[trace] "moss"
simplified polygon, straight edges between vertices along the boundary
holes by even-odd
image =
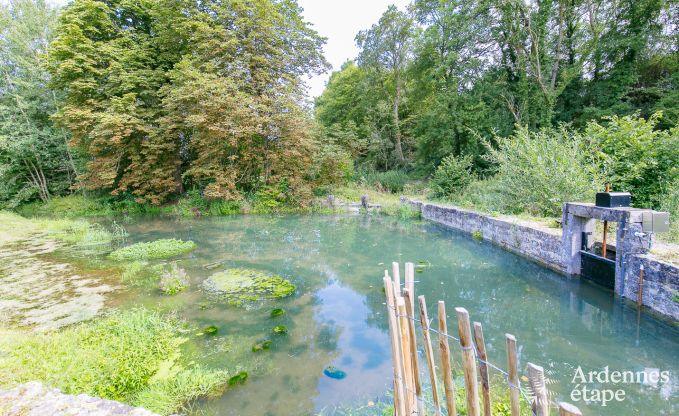
[[[476,230],[472,232],[472,238],[478,241],[480,241],[484,239],[483,234],[481,230]]]
[[[197,245],[192,241],[185,241],[174,239],[161,239],[151,242],[146,242],[138,243],[116,250],[109,255],[109,258],[115,261],[158,259],[170,258],[193,251]]]
[[[187,340],[181,336],[178,323],[161,315],[140,309],[123,312],[115,312],[103,318],[67,328],[62,331],[39,334],[4,336],[0,338],[0,385],[4,385],[37,380],[60,389],[67,394],[85,394],[128,403],[135,406],[142,406],[162,414],[170,414],[180,410],[187,401],[225,387],[229,375],[225,371],[207,370],[191,365],[191,357],[182,357],[181,345]]]
[[[233,305],[242,306],[248,303],[269,299],[283,298],[291,294],[296,290],[295,285],[282,277],[253,269],[234,268],[219,272],[214,274],[204,281],[203,286],[207,292],[217,296]]]

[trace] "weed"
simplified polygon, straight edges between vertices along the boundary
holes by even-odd
[[[116,250],[110,254],[109,258],[115,261],[157,259],[170,258],[193,251],[197,245],[192,241],[185,241],[174,239],[161,239],[151,242],[138,243]]]
[[[172,262],[162,273],[160,277],[160,289],[165,293],[169,295],[174,295],[188,288],[189,284],[189,279],[184,269],[179,268],[176,262]]]

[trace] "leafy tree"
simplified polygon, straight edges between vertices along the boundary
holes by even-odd
[[[67,133],[53,126],[49,116],[56,110],[56,97],[47,87],[48,76],[43,68],[43,59],[52,36],[58,10],[46,5],[44,1],[22,0],[13,0],[0,4],[0,204],[12,207],[37,197],[46,202],[52,195],[61,193],[68,189],[73,180],[75,167],[66,147]]]
[[[472,172],[473,159],[470,155],[460,158],[451,155],[443,159],[432,178],[432,186],[435,196],[440,197],[449,197],[463,192],[471,183],[474,178]]]
[[[185,186],[200,186],[207,198],[234,199],[265,186],[282,187],[292,194],[305,192],[304,175],[312,155],[309,121],[300,104],[303,91],[302,76],[325,70],[327,65],[320,51],[324,40],[303,21],[300,7],[292,0],[271,0],[212,2],[199,3],[183,0],[102,1],[76,0],[63,13],[56,38],[50,48],[50,68],[53,87],[66,94],[56,119],[73,133],[71,144],[89,154],[87,170],[82,179],[87,188],[107,190],[115,195],[130,192],[141,202],[161,203],[172,195],[183,193]]]
[[[412,56],[413,42],[415,31],[413,20],[405,13],[398,10],[395,6],[391,4],[382,16],[377,24],[373,25],[371,29],[359,32],[355,39],[361,51],[358,57],[359,65],[369,67],[380,73],[387,71],[389,76],[382,79],[392,96],[392,124],[394,139],[394,147],[395,155],[399,163],[403,164],[405,160],[400,115],[402,98],[405,86],[404,73]]]

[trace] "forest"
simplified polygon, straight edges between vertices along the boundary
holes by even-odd
[[[195,2],[184,0],[74,0],[61,9],[37,0],[12,0],[3,4],[0,16],[0,205],[9,209],[66,195],[80,195],[118,207],[163,206],[188,198],[195,204],[221,204],[217,211],[230,212],[248,204],[266,209],[303,207],[340,186],[366,186],[379,191],[398,193],[415,189],[433,199],[443,199],[482,210],[556,217],[564,200],[589,199],[606,184],[632,193],[635,205],[677,212],[679,204],[679,5],[675,0],[452,1],[414,0],[405,11],[389,6],[377,23],[355,35],[360,54],[333,73],[323,94],[310,102],[303,78],[330,70],[323,54],[324,40],[304,18],[303,11],[294,0]]]

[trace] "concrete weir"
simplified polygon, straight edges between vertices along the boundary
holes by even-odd
[[[654,233],[642,231],[643,215],[651,210],[631,208],[606,208],[587,203],[564,203],[561,230],[544,227],[507,218],[499,218],[456,207],[421,202],[402,197],[401,202],[420,210],[422,218],[469,233],[480,233],[484,239],[569,276],[581,277],[582,249],[590,249],[594,241],[586,241],[583,248],[583,233],[594,233],[596,220],[606,221],[617,224],[616,230],[614,294],[636,302],[639,297],[640,280],[643,286],[641,303],[654,312],[679,321],[679,266],[656,258],[650,252],[654,239]],[[640,278],[642,267],[644,271],[642,282]]]

